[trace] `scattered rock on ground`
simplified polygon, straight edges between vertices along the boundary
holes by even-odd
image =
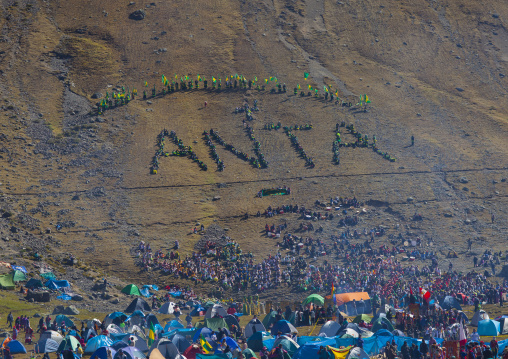
[[[129,16],[130,19],[139,21],[144,19],[146,15],[146,13],[142,8],[131,13]]]

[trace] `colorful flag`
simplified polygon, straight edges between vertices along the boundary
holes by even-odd
[[[366,94],[365,96],[364,94],[366,104],[367,103],[371,103],[371,102]]]
[[[207,341],[202,334],[200,337],[200,344],[204,353],[204,354],[208,354],[213,352],[213,348],[212,347]]]
[[[150,325],[148,339],[148,345],[151,346],[155,340],[155,331],[152,320],[150,323]]]
[[[144,85],[146,86],[144,87],[148,87],[148,82],[146,80]]]
[[[430,298],[431,294],[430,292],[422,288],[419,288],[420,295],[421,295],[426,302],[428,302]]]
[[[301,85],[297,84],[297,89],[300,90],[300,86]]]
[[[309,73],[305,72],[304,73],[304,77],[305,81],[309,76]]]
[[[308,87],[310,91],[312,88],[312,87],[309,83]]]

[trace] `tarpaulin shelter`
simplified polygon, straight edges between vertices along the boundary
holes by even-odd
[[[141,296],[141,294],[139,288],[134,284],[129,284],[122,289],[121,292],[128,295],[134,295]]]
[[[136,311],[137,310],[148,311],[148,313],[151,309],[149,305],[144,299],[140,298],[135,298],[124,311],[126,313],[132,313]]]
[[[58,280],[50,279],[43,285],[46,287],[50,289],[55,290],[65,289],[70,287],[70,283],[66,280]]]
[[[481,336],[498,336],[500,332],[500,322],[493,320],[487,319],[489,320],[483,320],[478,323],[478,334]]]
[[[349,316],[355,316],[361,314],[367,314],[372,312],[371,301],[370,297],[367,292],[354,292],[348,293],[334,294],[335,298],[335,302],[337,306],[340,311],[345,313]],[[331,296],[326,296],[327,301],[330,301],[334,298]]]

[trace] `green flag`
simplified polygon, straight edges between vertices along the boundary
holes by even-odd
[[[304,73],[304,79],[307,79],[309,77],[309,73],[305,72]]]

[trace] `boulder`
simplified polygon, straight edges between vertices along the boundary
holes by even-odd
[[[59,305],[57,306],[53,309],[52,315],[53,314],[64,314],[65,308],[63,305]]]
[[[78,315],[80,313],[78,309],[73,305],[71,305],[64,309],[64,314],[71,315]]]
[[[120,300],[117,298],[115,298],[109,302],[112,304],[116,304],[115,305],[120,303]]]
[[[75,301],[82,301],[83,299],[84,298],[80,295],[74,295],[71,299]]]
[[[28,290],[26,299],[30,299],[33,298],[35,302],[50,302],[51,297],[49,292],[33,292],[32,290]]]
[[[38,313],[36,313],[32,316],[35,318],[39,318],[42,316]]]
[[[99,99],[103,97],[103,94],[99,92],[94,93],[91,97],[93,99]]]
[[[138,21],[144,19],[146,15],[146,13],[142,8],[131,13],[129,16],[130,19]]]

